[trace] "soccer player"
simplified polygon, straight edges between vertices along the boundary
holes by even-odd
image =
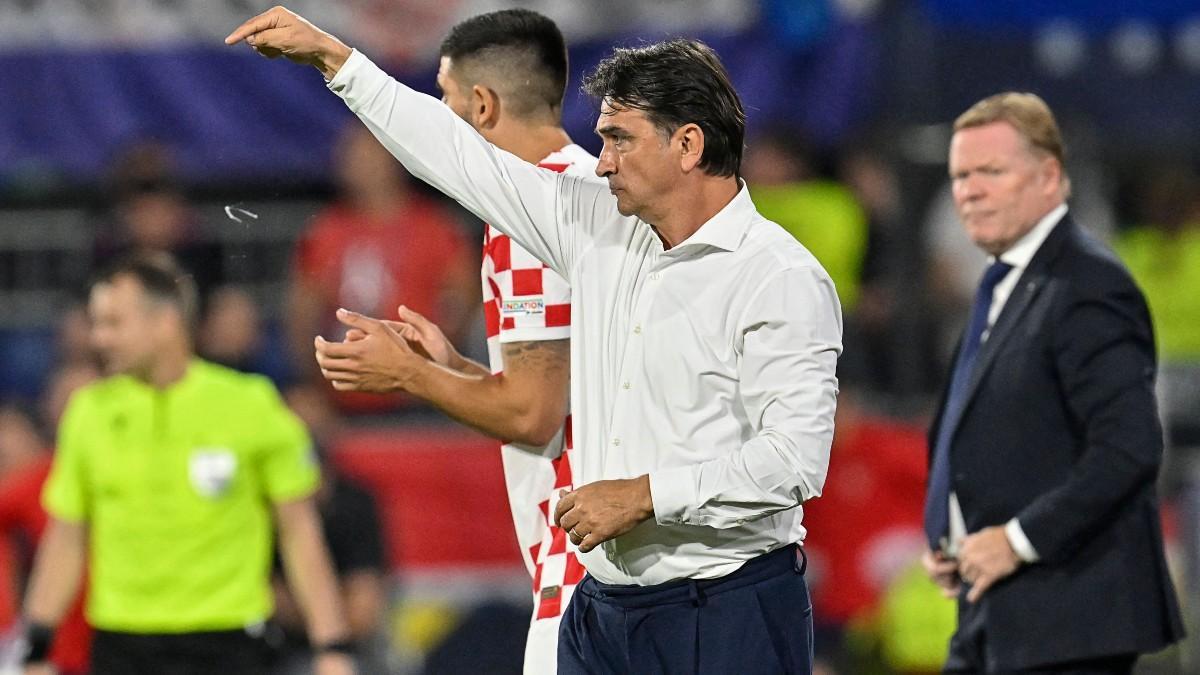
[[[184,673],[258,674],[265,670],[268,653],[263,624],[271,616],[270,562],[275,527],[289,580],[305,611],[317,675],[351,673],[342,609],[311,496],[317,486],[318,472],[306,431],[268,381],[196,359],[191,338],[196,300],[191,279],[166,255],[134,257],[118,261],[99,276],[90,292],[91,338],[110,376],[76,392],[60,424],[58,448],[42,499],[52,521],[40,545],[24,608],[30,646],[27,663],[36,666],[44,661],[51,636],[78,590],[86,560],[90,582],[85,614],[95,631],[90,672],[100,675]]]
[[[484,233],[482,277],[490,368],[461,357],[435,324],[408,308],[401,308],[398,330],[432,357],[431,363],[415,359],[386,360],[378,364],[399,381],[415,375],[422,384],[406,389],[462,422],[504,442],[501,455],[519,547],[533,580],[534,609],[525,650],[525,673],[555,673],[559,620],[584,572],[564,531],[551,521],[559,490],[573,487],[568,409],[570,309],[570,287],[565,279],[489,223]],[[438,83],[448,107],[497,147],[546,170],[581,176],[593,176],[597,160],[572,142],[561,126],[561,109],[569,71],[563,34],[550,19],[529,10],[511,9],[475,16],[455,26],[442,43]]]

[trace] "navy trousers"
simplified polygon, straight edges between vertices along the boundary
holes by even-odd
[[[590,675],[615,674],[766,675],[811,673],[813,649],[812,608],[804,575],[804,558],[796,545],[790,545],[749,561],[734,573],[712,580],[680,580],[654,586],[613,586],[586,576],[575,591],[560,625],[558,656],[559,675]]]

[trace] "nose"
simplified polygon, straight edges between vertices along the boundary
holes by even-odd
[[[602,149],[599,157],[595,172],[598,177],[605,178],[616,173],[616,164],[613,158],[613,154],[606,143]]]
[[[974,177],[974,175],[968,175],[955,182],[953,188],[955,199],[960,202],[972,201],[982,196],[983,192],[983,182]]]

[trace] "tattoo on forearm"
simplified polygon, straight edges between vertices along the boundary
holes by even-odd
[[[558,340],[531,341],[502,344],[502,354],[505,370],[525,369],[538,370],[544,372],[556,372],[569,370],[570,364],[570,339],[560,339]]]

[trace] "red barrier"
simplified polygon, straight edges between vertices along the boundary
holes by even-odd
[[[505,490],[498,442],[465,430],[432,428],[350,431],[339,439],[332,456],[340,469],[372,492],[378,500],[392,564],[397,568],[445,566],[522,566]]]

